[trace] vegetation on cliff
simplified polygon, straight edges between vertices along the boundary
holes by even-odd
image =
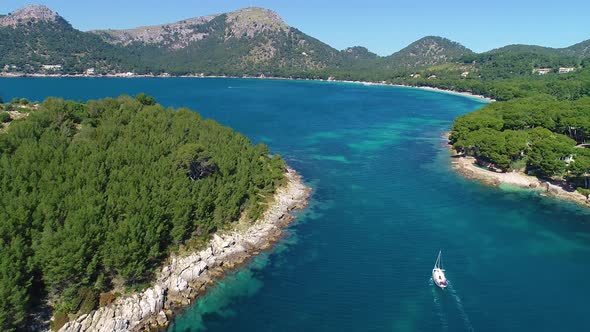
[[[125,96],[81,103],[53,98],[47,99],[25,118],[12,121],[8,129],[0,135],[0,330],[9,331],[24,327],[32,308],[43,298],[49,299],[55,311],[64,313],[87,312],[97,306],[100,292],[143,285],[172,249],[192,238],[206,237],[212,232],[227,225],[243,214],[254,220],[263,212],[265,201],[284,180],[284,161],[277,155],[271,157],[265,145],[253,145],[246,137],[186,109],[165,109],[148,96],[140,95],[136,99]],[[28,107],[20,104],[23,111]]]

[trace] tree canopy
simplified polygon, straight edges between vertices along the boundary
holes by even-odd
[[[284,162],[278,155],[270,156],[267,146],[252,144],[246,137],[186,109],[165,109],[143,93],[136,98],[125,96],[81,103],[49,97],[24,119],[14,120],[0,138],[0,330],[9,331],[21,328],[36,302],[33,293],[42,289],[56,311],[66,313],[92,310],[97,303],[98,293],[125,286],[133,287],[150,280],[153,272],[172,249],[195,237],[206,237],[212,232],[226,226],[243,214],[254,220],[263,212],[264,202],[284,180]]]

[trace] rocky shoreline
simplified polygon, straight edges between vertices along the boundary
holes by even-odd
[[[300,176],[293,169],[286,169],[287,184],[277,189],[273,200],[261,219],[240,231],[238,226],[232,232],[214,234],[206,249],[185,256],[172,255],[168,261],[160,270],[153,286],[139,293],[118,298],[110,304],[67,323],[58,331],[63,332],[88,332],[92,331],[105,332],[141,331],[165,327],[169,324],[175,310],[190,305],[196,297],[201,294],[219,278],[261,251],[270,248],[272,244],[280,238],[284,229],[294,217],[292,211],[298,209],[303,209],[307,204],[311,189],[305,186]]]
[[[503,173],[497,172],[483,168],[477,165],[477,161],[475,158],[461,155],[453,155],[451,158],[452,167],[460,174],[469,179],[477,180],[487,185],[498,186],[503,184],[536,191],[543,195],[571,201],[586,207],[590,207],[590,201],[583,195],[561,182],[544,180],[518,172],[509,172]]]

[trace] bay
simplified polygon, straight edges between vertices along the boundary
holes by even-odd
[[[143,92],[154,96],[164,106],[189,107],[245,134],[255,143],[263,142],[301,173],[314,192],[310,207],[301,213],[284,238],[272,251],[262,254],[241,270],[228,276],[175,320],[169,331],[553,331],[583,331],[590,323],[586,302],[590,291],[590,212],[576,205],[509,188],[490,188],[462,178],[450,168],[448,152],[442,134],[448,130],[456,116],[481,108],[485,103],[471,98],[415,89],[301,81],[227,79],[81,79],[17,78],[0,80],[0,95],[6,100],[19,96],[39,101],[49,96],[83,100]],[[450,287],[443,292],[430,283],[430,273],[439,248],[443,251]]]

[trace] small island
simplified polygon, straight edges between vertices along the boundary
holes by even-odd
[[[291,210],[305,206],[309,191],[295,171],[289,169],[280,155],[272,155],[264,144],[253,145],[245,136],[185,108],[176,110],[163,108],[151,97],[141,94],[134,97],[124,96],[91,101],[86,103],[50,98],[41,103],[32,103],[22,98],[1,105],[0,172],[2,199],[0,224],[0,328],[5,331],[47,328],[47,312],[51,317],[51,329],[66,331],[89,331],[99,326],[117,326],[132,329],[166,325],[175,308],[188,304],[220,275],[264,249],[280,237],[282,229],[292,219]]]

